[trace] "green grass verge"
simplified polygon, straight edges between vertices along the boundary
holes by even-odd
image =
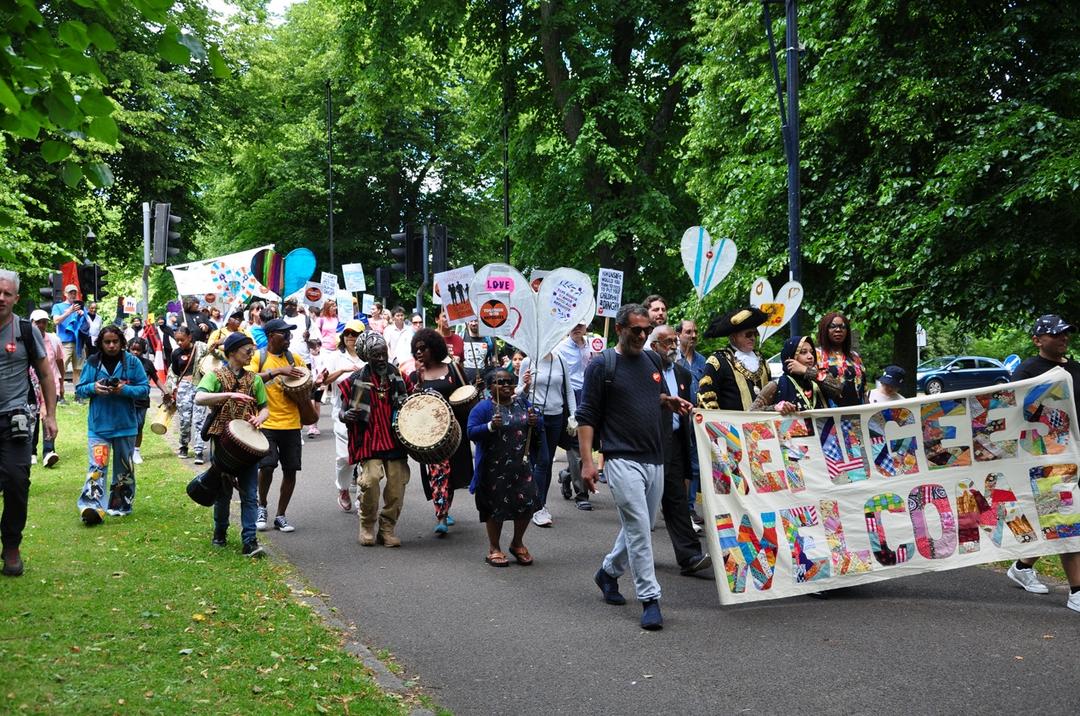
[[[132,516],[106,519],[105,524],[87,529],[77,516],[76,501],[86,474],[86,408],[73,405],[60,408],[59,464],[55,469],[32,468],[29,516],[22,547],[27,572],[21,578],[0,577],[0,712],[93,713],[281,713],[296,710],[303,713],[406,714],[409,700],[382,692],[369,677],[362,663],[341,650],[342,635],[326,627],[312,611],[294,600],[283,579],[295,575],[289,566],[269,559],[253,561],[240,556],[238,506],[235,502],[227,549],[211,548],[212,512],[189,501],[183,489],[192,472],[175,458],[165,441],[147,431],[143,447],[145,463],[137,468],[137,493]]]

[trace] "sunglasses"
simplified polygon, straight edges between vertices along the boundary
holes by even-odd
[[[651,326],[635,326],[633,327],[627,327],[626,329],[638,337],[643,336],[647,336],[651,334],[653,327]]]
[[[513,386],[516,382],[515,380],[508,378],[501,379],[496,379],[491,382],[495,386]]]

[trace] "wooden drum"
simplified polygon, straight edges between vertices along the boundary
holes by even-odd
[[[200,369],[204,375],[216,372],[218,370],[224,366],[224,364],[220,358],[214,354],[207,352],[202,358],[199,363]]]
[[[394,420],[393,427],[397,436],[408,454],[419,462],[427,464],[439,462],[449,458],[457,449],[461,440],[461,429],[450,405],[442,396],[436,393],[423,392],[411,395],[402,404]]]
[[[177,410],[175,404],[170,403],[159,406],[153,419],[150,427],[152,432],[158,435],[164,435],[168,430],[170,424]]]
[[[310,396],[313,384],[311,373],[309,369],[302,365],[298,365],[293,368],[301,371],[305,374],[299,377],[285,376],[280,378],[281,383],[285,396],[299,404],[302,400],[310,402]]]
[[[471,410],[480,400],[480,389],[475,385],[464,385],[454,390],[449,397],[449,402],[454,409],[462,414],[467,415]]]
[[[259,462],[269,453],[269,442],[262,432],[246,421],[237,419],[229,422],[218,439],[212,456],[213,464],[220,472],[237,476]]]

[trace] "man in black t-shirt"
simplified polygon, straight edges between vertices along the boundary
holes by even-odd
[[[479,378],[487,369],[495,364],[494,340],[489,337],[480,337],[479,332],[479,325],[477,320],[468,321],[466,333],[463,338],[464,351],[463,362],[467,382],[472,383],[481,382]]]
[[[588,491],[595,492],[598,473],[592,454],[595,436],[602,442],[605,459],[605,472],[622,526],[611,551],[604,559],[594,578],[608,604],[624,604],[626,599],[619,593],[617,579],[629,568],[634,578],[636,595],[643,607],[641,627],[648,630],[659,630],[663,624],[659,606],[660,588],[655,576],[651,531],[664,489],[664,454],[661,430],[662,407],[685,416],[692,406],[679,396],[670,396],[663,380],[660,359],[656,354],[642,349],[652,328],[647,310],[639,304],[628,304],[620,307],[616,318],[617,346],[612,353],[605,351],[586,368],[582,402],[576,413],[582,462],[582,480]]]
[[[1077,329],[1057,315],[1049,314],[1037,318],[1032,330],[1032,340],[1038,351],[1038,355],[1024,360],[1012,375],[1012,381],[1036,377],[1056,367],[1062,367],[1071,375],[1073,382],[1074,415],[1078,415],[1076,391],[1080,385],[1080,363],[1066,356],[1071,333]],[[1007,576],[1027,591],[1038,594],[1046,594],[1050,590],[1039,580],[1033,566],[1039,557],[1018,559],[1007,571]],[[1080,613],[1080,553],[1065,553],[1060,555],[1062,565],[1070,584],[1070,595],[1067,601],[1067,607]]]

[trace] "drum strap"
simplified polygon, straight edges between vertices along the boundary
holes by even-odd
[[[236,419],[246,419],[257,412],[257,408],[253,402],[243,402],[235,400],[230,400],[220,406],[207,432],[211,436],[220,436],[230,421]],[[221,392],[239,392],[249,395],[254,395],[253,389],[255,374],[246,370],[238,378],[229,367],[224,367],[214,372],[221,387]]]

